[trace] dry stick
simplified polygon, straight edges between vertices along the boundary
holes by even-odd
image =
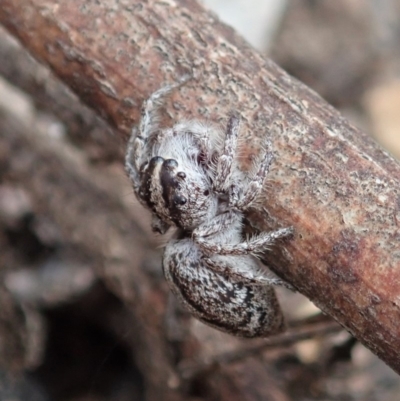
[[[400,254],[399,250],[400,192],[400,169],[398,164],[378,147],[372,140],[349,124],[340,114],[312,92],[248,46],[229,28],[222,24],[193,0],[147,1],[131,1],[129,6],[116,0],[96,2],[49,0],[2,0],[0,8],[0,22],[21,41],[36,58],[51,66],[55,73],[87,103],[116,127],[125,139],[132,125],[138,121],[139,105],[153,91],[167,82],[175,81],[186,72],[193,72],[195,78],[170,101],[175,106],[174,117],[203,117],[223,122],[231,107],[239,110],[244,120],[241,133],[244,143],[243,156],[250,155],[258,137],[269,134],[277,156],[268,183],[268,193],[249,219],[260,228],[294,226],[295,238],[266,254],[265,259],[273,269],[339,322],[394,369],[400,373]]]
[[[55,115],[61,120],[67,129],[68,135],[72,138],[94,158],[105,160],[123,160],[122,141],[110,141],[110,137],[113,133],[112,129],[96,115],[94,111],[83,105],[75,95],[53,75],[49,69],[39,63],[6,31],[0,27],[0,74],[8,81],[30,95],[36,108]]]
[[[223,353],[214,357],[210,360],[201,363],[191,360],[181,362],[179,368],[182,375],[185,379],[193,379],[196,375],[201,374],[208,370],[220,365],[229,364],[237,362],[247,358],[260,356],[264,352],[268,350],[274,350],[278,348],[287,347],[301,341],[311,339],[320,336],[324,336],[339,332],[344,329],[334,321],[327,321],[329,322],[317,323],[295,328],[288,330],[284,333],[270,337],[262,343],[258,343],[254,345],[246,346],[237,350]]]

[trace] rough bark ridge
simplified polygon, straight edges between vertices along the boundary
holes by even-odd
[[[33,0],[27,1],[3,0],[0,9],[0,22],[19,38],[34,56],[47,64],[89,105],[116,127],[120,135],[126,138],[132,125],[137,122],[141,102],[154,90],[188,72],[192,72],[195,78],[174,97],[174,109],[169,109],[174,118],[199,117],[224,122],[229,109],[234,108],[240,111],[243,118],[242,134],[245,140],[245,156],[252,153],[258,136],[270,134],[277,155],[265,199],[249,218],[258,229],[294,225],[295,238],[264,257],[269,265],[325,311],[330,314],[394,369],[400,373],[400,321],[399,317],[400,269],[399,235],[400,207],[400,167],[365,135],[349,125],[340,115],[317,96],[249,47],[231,30],[192,0],[130,2],[111,0],[99,2]]]

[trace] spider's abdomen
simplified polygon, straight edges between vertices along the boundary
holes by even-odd
[[[166,248],[163,267],[165,276],[172,290],[181,300],[186,308],[196,317],[203,322],[222,331],[242,337],[265,337],[282,331],[284,327],[284,321],[273,288],[269,286],[251,285],[239,282],[216,272],[206,266],[198,248],[190,239],[171,241]]]

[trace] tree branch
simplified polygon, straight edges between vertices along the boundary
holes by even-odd
[[[123,154],[120,141],[109,141],[110,137],[113,133],[112,129],[96,115],[94,111],[83,105],[75,95],[53,75],[49,69],[35,61],[25,49],[20,46],[4,29],[0,28],[0,74],[8,81],[30,95],[37,109],[53,114],[63,122],[70,138],[88,153],[89,157],[93,160],[123,160]]]
[[[133,124],[137,123],[141,102],[154,90],[188,72],[193,72],[195,78],[174,97],[173,119],[186,117],[203,118],[224,122],[230,108],[239,110],[244,119],[241,134],[245,138],[244,163],[252,152],[258,136],[269,134],[277,156],[263,203],[249,216],[250,222],[259,229],[294,226],[295,238],[265,255],[266,262],[280,275],[293,284],[323,310],[331,315],[395,370],[400,373],[400,267],[399,236],[400,206],[400,167],[368,137],[353,127],[319,97],[248,46],[232,31],[192,0],[132,2],[130,6],[115,0],[98,2],[34,0],[3,0],[0,9],[0,22],[21,41],[34,56],[46,64],[89,105],[118,129],[118,133],[126,139]]]

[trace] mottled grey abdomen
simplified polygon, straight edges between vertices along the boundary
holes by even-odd
[[[248,285],[218,273],[206,266],[200,250],[190,238],[178,241],[172,241],[166,246],[163,265],[165,276],[173,292],[183,303],[186,308],[197,318],[203,322],[219,330],[242,337],[266,337],[279,332],[283,330],[284,326],[283,316],[280,309],[273,287],[257,285]]]

